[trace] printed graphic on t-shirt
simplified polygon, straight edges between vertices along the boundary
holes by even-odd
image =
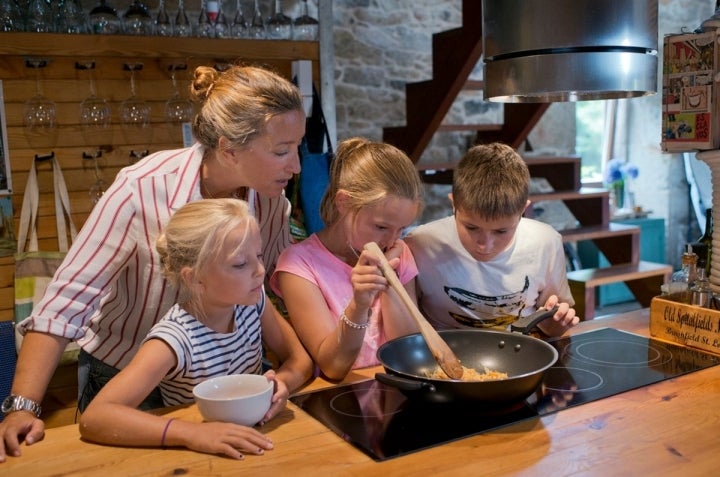
[[[449,298],[465,312],[464,314],[449,311],[450,316],[461,325],[482,328],[503,328],[518,319],[525,305],[526,294],[529,287],[529,277],[526,276],[522,288],[517,291],[498,296],[489,296],[481,295],[459,287],[444,287],[445,292]]]

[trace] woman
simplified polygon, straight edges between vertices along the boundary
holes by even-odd
[[[297,150],[305,130],[305,120],[300,93],[288,80],[261,68],[233,66],[221,73],[202,65],[196,69],[190,93],[200,106],[193,123],[193,133],[197,142],[188,148],[158,152],[121,171],[93,210],[39,304],[19,327],[25,335],[19,357],[7,413],[0,427],[6,446],[0,446],[0,461],[4,460],[6,450],[11,455],[20,455],[19,438],[25,435],[25,443],[31,444],[42,438],[44,425],[24,404],[40,402],[68,340],[76,340],[81,348],[79,363],[79,409],[83,409],[109,378],[127,365],[149,330],[177,300],[177,290],[164,281],[154,244],[171,214],[186,203],[204,198],[236,197],[246,199],[259,224],[263,245],[263,254],[270,272],[280,251],[290,243],[288,228],[289,203],[283,195],[283,189],[300,168]],[[163,405],[157,390],[140,405],[144,409]],[[288,324],[279,320],[279,326],[292,334]]]

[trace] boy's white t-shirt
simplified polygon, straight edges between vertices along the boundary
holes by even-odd
[[[414,228],[405,239],[413,253],[419,272],[417,277],[418,297],[420,309],[436,329],[473,327],[490,328],[505,328],[520,316],[525,316],[537,310],[553,294],[559,296],[559,301],[575,305],[567,281],[565,256],[560,234],[549,225],[532,219],[522,218],[516,230],[514,239],[507,249],[489,262],[479,262],[466,251],[459,240],[454,217],[450,216]]]

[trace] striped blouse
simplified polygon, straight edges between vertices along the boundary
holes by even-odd
[[[196,144],[188,148],[157,152],[118,172],[116,178],[93,209],[47,289],[43,298],[35,307],[30,317],[20,323],[20,331],[34,330],[76,340],[82,349],[110,366],[122,368],[129,362],[149,330],[176,303],[177,293],[164,279],[154,243],[171,214],[186,203],[200,199],[200,172],[204,147]],[[269,277],[280,253],[290,242],[289,225],[290,204],[284,196],[265,198],[250,190],[249,200],[260,225],[264,258]]]
[[[252,374],[261,374],[261,316],[265,302],[263,294],[263,300],[255,306],[236,306],[234,315],[235,327],[233,332],[222,333],[211,330],[179,306],[175,304],[165,317],[152,328],[147,339],[160,339],[174,350],[177,360],[177,366],[167,374],[159,385],[165,406],[189,403],[194,401],[193,387],[211,377],[245,373]]]

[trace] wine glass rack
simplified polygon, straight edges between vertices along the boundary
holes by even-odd
[[[195,67],[202,65],[214,66],[237,62],[266,65],[289,79],[293,60],[311,60],[313,67],[313,78],[320,78],[319,49],[317,42],[153,37],[151,42],[146,38],[118,35],[92,35],[40,34],[13,32],[0,34],[0,74],[3,84],[9,152],[13,182],[13,204],[16,226],[30,163],[36,155],[55,154],[62,166],[68,187],[75,224],[82,224],[93,206],[87,199],[89,187],[96,181],[95,171],[83,164],[83,152],[87,149],[79,122],[80,104],[87,94],[87,75],[75,68],[76,62],[95,61],[94,78],[98,94],[107,99],[111,106],[111,139],[100,146],[103,153],[103,177],[110,182],[119,169],[129,165],[131,150],[147,149],[148,145],[135,144],[123,132],[118,112],[120,103],[130,95],[129,84],[123,65],[129,63],[142,63],[142,98],[151,104],[152,143],[149,152],[182,146],[181,137],[174,129],[182,126],[167,122],[165,115],[165,103],[172,92],[168,74],[168,66],[178,63],[186,64],[188,69],[177,72],[178,88],[187,88]],[[29,143],[23,129],[23,106],[27,98],[35,94],[36,82],[34,71],[23,66],[28,57],[48,58],[50,62],[43,72],[43,90],[57,102],[58,141],[51,150],[40,150]],[[57,244],[51,195],[41,195],[39,224],[40,250],[57,250]],[[38,172],[41,190],[51,191],[52,176],[49,168],[41,166]]]

